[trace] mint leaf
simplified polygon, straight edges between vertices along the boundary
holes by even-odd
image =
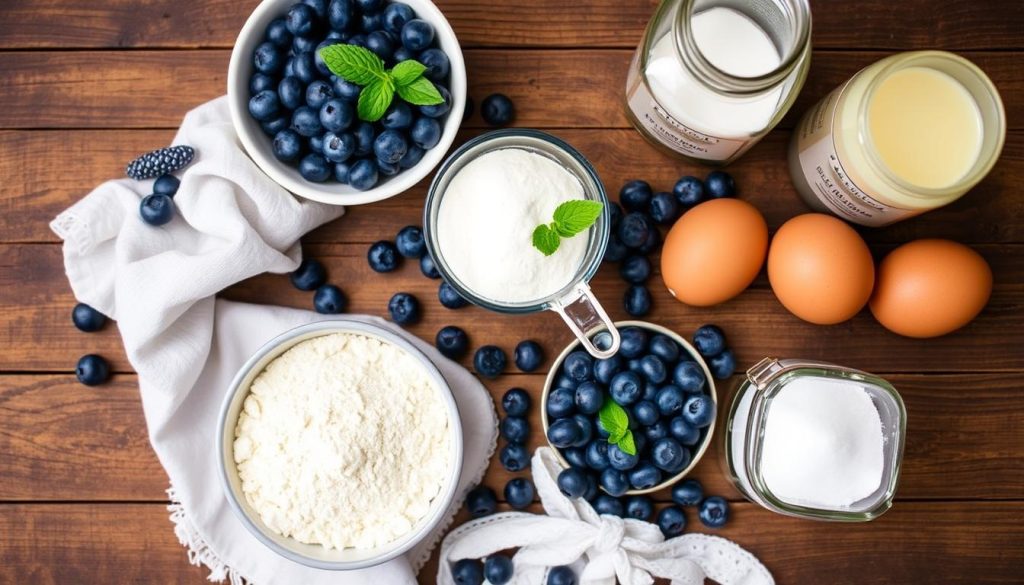
[[[622,451],[629,455],[636,455],[637,451],[632,431],[628,429],[623,435],[621,439],[615,443]]]
[[[560,242],[558,234],[547,225],[539,225],[534,231],[532,235],[533,245],[546,256],[550,256],[558,249]]]
[[[556,208],[553,217],[556,231],[563,237],[572,237],[587,229],[595,223],[603,209],[603,204],[597,201],[585,200],[576,200],[563,203]]]
[[[363,120],[370,122],[374,122],[380,119],[384,114],[393,99],[394,93],[394,86],[389,77],[388,79],[374,81],[361,90],[357,104],[358,117]]]
[[[412,82],[406,85],[399,84],[397,90],[400,97],[407,102],[414,105],[435,105],[443,103],[444,99],[432,82],[423,77],[419,77]]]
[[[319,54],[331,72],[350,82],[363,86],[369,85],[375,81],[383,81],[389,79],[384,67],[384,61],[373,52],[365,48],[354,45],[344,44],[336,44],[321,48]]]
[[[599,420],[601,425],[609,434],[609,443],[618,443],[628,431],[629,419],[625,410],[618,404],[611,400],[605,400],[598,414]]]
[[[399,63],[389,72],[395,83],[398,88],[408,86],[421,77],[427,69],[426,66],[415,60],[410,59]]]

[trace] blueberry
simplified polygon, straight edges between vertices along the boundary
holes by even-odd
[[[466,506],[472,518],[478,518],[492,514],[496,511],[497,503],[496,493],[491,488],[481,485],[476,487],[467,494],[466,501]]]
[[[659,231],[645,218],[645,221],[648,221],[648,228],[649,226],[648,236],[643,245],[636,249],[639,253],[647,255],[652,253],[657,250],[661,243],[661,236]]]
[[[562,367],[563,371],[571,378],[580,382],[591,379],[593,375],[593,359],[588,353],[578,350],[567,355],[563,362]]]
[[[285,18],[275,18],[270,22],[265,30],[265,38],[280,48],[285,49],[290,48],[292,41],[292,34],[288,29]]]
[[[408,169],[412,168],[418,164],[425,154],[425,150],[414,144],[413,144],[408,147],[406,154],[400,159],[399,163],[400,169]]]
[[[562,565],[564,566],[557,566],[549,569],[547,578],[546,585],[577,585],[577,578],[571,567]]]
[[[620,266],[620,275],[624,281],[635,284],[641,284],[647,281],[651,273],[651,265],[649,261],[645,256],[639,255],[633,255],[626,258]]]
[[[663,419],[659,419],[659,420],[643,429],[643,435],[647,440],[652,442],[669,435],[668,425],[666,423]]]
[[[658,440],[652,444],[650,453],[652,462],[659,468],[671,474],[678,473],[690,463],[690,451],[682,447],[675,439],[666,437]]]
[[[519,416],[510,416],[503,418],[500,424],[500,430],[501,434],[507,441],[512,442],[524,443],[529,439],[530,427],[529,423],[526,418]]]
[[[692,207],[702,202],[705,198],[704,183],[696,177],[690,176],[684,176],[678,180],[673,189],[673,193],[678,203],[684,210]]]
[[[317,18],[322,19],[326,17],[327,12],[327,8],[328,0],[302,0],[303,3],[308,5],[313,8]]]
[[[641,395],[640,400],[656,403],[656,397],[659,390],[658,385],[646,380]]]
[[[355,140],[353,136],[347,133],[339,135],[329,132],[324,135],[323,154],[329,161],[336,163],[344,162],[352,156],[355,146]]]
[[[623,406],[627,406],[636,402],[640,397],[642,391],[643,385],[640,378],[635,372],[625,371],[617,374],[612,378],[609,389],[612,400]]]
[[[635,249],[641,247],[647,240],[649,236],[651,228],[645,215],[640,212],[630,212],[624,216],[618,227],[617,235],[622,244],[629,248]]]
[[[405,23],[400,33],[402,45],[411,51],[416,52],[422,51],[428,48],[433,42],[435,36],[435,32],[433,26],[421,19],[414,18]]]
[[[414,144],[426,150],[434,148],[440,141],[442,132],[440,124],[436,119],[428,117],[422,117],[415,120],[410,131],[410,136]]]
[[[396,246],[392,243],[386,240],[382,240],[370,245],[367,256],[369,265],[375,272],[382,273],[391,272],[397,269],[399,264],[399,252]]]
[[[293,110],[303,105],[305,96],[304,95],[302,82],[296,77],[292,76],[287,76],[280,81],[277,87],[277,92],[280,104],[289,110]]]
[[[418,226],[412,225],[401,228],[396,237],[395,243],[397,251],[404,257],[409,258],[421,258],[426,252],[426,246],[422,229]]]
[[[621,471],[626,471],[636,466],[639,461],[639,454],[633,454],[631,455],[623,451],[618,445],[612,444],[608,446],[608,458],[611,467]],[[634,434],[634,440],[637,438]]]
[[[656,223],[666,225],[673,223],[680,216],[680,210],[678,202],[672,193],[664,192],[659,192],[653,196],[650,202],[648,212],[652,220]]]
[[[265,89],[250,98],[248,105],[248,111],[253,118],[259,121],[267,121],[277,116],[280,112],[281,106],[277,93],[269,89]]]
[[[341,289],[334,285],[330,284],[323,284],[315,290],[313,301],[314,307],[317,312],[323,314],[335,314],[342,313],[345,309],[347,305],[347,300]]]
[[[650,401],[642,400],[634,405],[632,410],[634,418],[638,423],[647,426],[654,424],[658,419],[660,414],[656,405]]]
[[[552,445],[557,448],[565,448],[570,447],[580,440],[582,434],[582,430],[574,418],[559,418],[552,423],[549,427],[546,434],[547,438]]]
[[[322,77],[328,78],[333,74],[322,55],[322,49],[339,43],[336,39],[326,38],[317,45],[312,51],[314,66]]]
[[[173,218],[174,212],[174,204],[173,200],[170,196],[159,194],[152,194],[143,198],[140,203],[140,215],[143,221],[148,224],[154,226],[158,226],[166,224]]]
[[[321,105],[318,115],[320,123],[328,131],[337,133],[350,127],[355,120],[355,110],[349,102],[336,98],[328,100]],[[354,135],[352,138],[352,151],[355,151],[357,145]]]
[[[528,413],[531,403],[531,399],[528,393],[522,388],[515,387],[510,389],[503,395],[501,403],[503,409],[508,416],[524,416]]]
[[[432,257],[429,252],[421,257],[419,262],[421,273],[428,278],[435,279],[440,279],[441,276]]]
[[[353,102],[357,101],[361,91],[361,87],[344,79],[339,77],[333,84],[333,92],[335,97],[349,102]]]
[[[311,50],[298,53],[293,57],[293,67],[291,73],[303,83],[308,84],[312,82],[320,75],[315,63],[315,59]]]
[[[614,232],[616,228],[613,228],[613,232],[609,237],[603,258],[603,261],[608,262],[618,262],[624,259],[629,253],[629,249],[625,246]]]
[[[673,486],[671,493],[672,501],[680,506],[697,506],[701,501],[703,497],[703,488],[701,483],[695,479],[687,479]]]
[[[266,121],[260,123],[261,128],[266,135],[271,138],[275,137],[276,134],[288,128],[290,124],[290,117],[285,115]]]
[[[588,466],[586,462],[585,448],[581,447],[570,447],[561,450],[561,453],[570,466],[581,468],[587,468]]]
[[[284,67],[285,59],[276,45],[270,42],[262,42],[254,49],[253,56],[253,60],[256,70],[264,74],[273,75],[278,73]]]
[[[672,385],[667,385],[659,390],[656,398],[656,402],[659,412],[664,416],[669,416],[673,415],[681,410],[685,401],[685,397],[683,392],[678,386]]]
[[[315,59],[312,54],[317,44],[317,40],[312,37],[295,36],[293,39],[291,54],[296,56],[302,53],[308,53],[308,69],[304,71],[311,74],[316,71],[315,64]],[[304,76],[299,76],[307,83],[312,80]],[[295,73],[294,60],[291,74]]]
[[[268,90],[273,89],[275,82],[275,78],[265,74],[257,72],[250,77],[249,85],[250,95],[254,95],[264,90]]]
[[[493,585],[503,585],[507,583],[511,580],[513,573],[513,564],[511,559],[507,556],[500,554],[493,554],[486,558],[484,566],[484,575],[488,582]]]
[[[622,206],[626,211],[638,212],[647,210],[653,195],[651,187],[646,181],[640,180],[631,180],[624,184],[619,193],[619,199]]]
[[[292,34],[301,37],[309,36],[314,30],[315,23],[317,16],[315,11],[310,5],[299,3],[292,6],[288,11],[286,15],[286,26],[288,31]]]
[[[515,509],[524,509],[532,503],[535,493],[534,485],[528,480],[523,478],[514,478],[507,483],[504,490],[505,499],[509,505]]]
[[[88,386],[95,386],[106,382],[110,376],[110,369],[106,360],[100,356],[95,354],[88,354],[81,357],[78,362],[76,368],[76,376],[79,382]]]
[[[422,115],[432,118],[440,118],[449,112],[452,102],[452,96],[446,87],[434,84],[436,88],[444,100],[441,104],[419,106]]]
[[[627,361],[627,367],[628,371],[634,372],[638,375],[642,376],[641,367],[641,362],[640,358],[635,358]]]
[[[442,82],[449,76],[450,70],[450,62],[445,52],[438,48],[431,48],[422,52],[419,56],[418,61],[428,68],[423,75],[432,81],[437,82]]]
[[[661,482],[662,475],[660,470],[650,463],[645,461],[637,464],[628,474],[630,485],[635,489],[642,490],[654,487]]]
[[[623,357],[629,359],[641,357],[647,350],[648,342],[648,335],[646,331],[638,327],[627,327],[620,330],[621,341],[619,353]]]
[[[487,96],[481,103],[481,115],[485,122],[492,126],[499,127],[509,125],[515,119],[515,110],[513,102],[508,96],[498,93]]]
[[[393,295],[388,303],[388,311],[392,321],[401,325],[408,325],[417,322],[420,318],[420,313],[419,304],[416,298],[408,293],[400,292]]]
[[[586,491],[588,483],[587,478],[587,474],[582,470],[575,468],[569,468],[561,471],[558,476],[556,481],[559,489],[562,494],[571,499],[581,498]]]
[[[575,388],[558,387],[551,390],[548,395],[545,408],[548,415],[555,418],[559,418],[571,415],[575,409]]]
[[[416,58],[416,54],[410,51],[403,46],[398,46],[395,50],[392,58],[395,63],[402,63],[400,62],[411,60]]]
[[[716,379],[723,380],[727,379],[735,372],[736,366],[734,354],[731,349],[726,349],[718,355],[711,358],[708,365],[712,374]]]
[[[725,172],[716,170],[709,173],[705,179],[704,184],[707,195],[711,198],[715,198],[732,197],[736,195],[736,189],[735,182],[732,176]]]
[[[308,139],[308,148],[312,153],[323,154],[324,136],[322,135],[316,135],[318,136],[313,136]]]
[[[368,34],[366,43],[368,49],[385,61],[390,60],[395,50],[394,44],[389,33],[379,30],[377,30]]]
[[[664,363],[661,359],[653,355],[646,355],[640,359],[640,372],[647,380],[655,384],[659,384],[665,381],[668,376],[668,372]]]
[[[355,46],[358,46],[363,48],[367,48],[367,38],[365,34],[357,34],[352,36],[348,40],[348,44]],[[360,24],[357,26],[363,27],[365,31],[366,22],[361,19],[364,17],[360,17]],[[372,16],[371,18],[371,25],[372,23]]]
[[[473,559],[462,559],[455,563],[452,569],[452,575],[456,585],[480,585],[483,581],[484,577],[482,564],[479,560]]]
[[[415,13],[411,7],[404,3],[396,2],[388,5],[383,14],[382,21],[384,29],[394,34],[399,35],[404,25],[411,20],[415,18]]]
[[[689,397],[683,407],[681,415],[686,422],[698,428],[703,428],[708,426],[714,421],[716,412],[715,406],[710,396],[701,394]]]
[[[312,258],[304,258],[297,269],[289,275],[291,282],[298,290],[309,291],[314,290],[323,285],[326,281],[326,270],[322,263]]]
[[[700,430],[695,426],[689,423],[681,416],[676,416],[669,421],[669,432],[680,444],[688,446],[694,446],[699,442],[700,436]]]
[[[585,414],[596,414],[600,409],[604,401],[604,392],[597,384],[591,381],[586,381],[579,385],[575,392],[575,404],[578,411]]]
[[[380,123],[387,129],[405,129],[411,127],[413,120],[413,115],[409,104],[401,100],[394,100],[385,113]]]
[[[323,155],[312,153],[303,157],[299,163],[299,173],[306,180],[314,182],[324,182],[331,176],[333,168]]]
[[[319,79],[308,85],[305,96],[306,104],[311,108],[318,111],[327,101],[333,97],[333,90],[331,85],[325,81]]]
[[[532,372],[537,370],[544,363],[544,353],[542,347],[537,342],[530,340],[523,340],[516,345],[514,357],[517,368],[524,372]]]
[[[694,346],[703,357],[710,358],[722,352],[726,346],[725,336],[721,328],[715,325],[708,324],[697,329],[693,336],[693,342]]]
[[[385,6],[385,0],[356,0],[356,4],[363,13],[372,14],[379,12]]]
[[[372,161],[365,158],[354,163],[351,167],[349,173],[349,184],[356,189],[363,191],[373,188],[376,184],[379,178],[377,165]]]
[[[356,20],[356,12],[352,0],[331,0],[328,6],[327,17],[331,28],[336,31],[344,31],[354,27]]]
[[[354,131],[357,141],[356,155],[360,156],[367,155],[372,152],[374,140],[376,135],[373,126],[367,122],[360,122],[356,127]]]
[[[639,495],[627,498],[625,504],[625,516],[631,518],[642,521],[647,521],[653,516],[654,510],[653,500],[646,496]]]
[[[583,447],[590,442],[594,434],[594,425],[590,417],[582,414],[575,414],[573,418],[580,430],[579,437],[572,445],[574,447]]]
[[[642,317],[648,315],[651,309],[652,301],[649,289],[642,285],[631,285],[626,291],[624,298],[623,305],[626,312],[633,317]]]
[[[397,162],[389,162],[378,159],[375,161],[378,168],[379,173],[384,176],[392,176],[397,174],[401,169]]]
[[[348,162],[334,164],[334,172],[335,180],[343,184],[347,184],[349,181],[349,176],[352,165]]]
[[[494,378],[500,375],[505,368],[507,361],[506,353],[499,347],[492,345],[486,345],[479,348],[474,355],[474,367],[479,374],[487,378]]]
[[[595,511],[600,515],[622,516],[624,512],[621,501],[616,497],[606,494],[601,494],[594,499],[593,506]]]
[[[657,517],[657,523],[665,538],[671,538],[683,534],[686,524],[685,515],[681,507],[672,505],[661,510]]]
[[[608,444],[605,440],[597,439],[590,442],[585,449],[585,457],[587,466],[592,469],[598,471],[602,471],[610,466],[607,453],[608,448]]]
[[[702,501],[699,506],[699,518],[702,524],[710,528],[719,528],[723,526],[727,523],[729,515],[729,509],[728,502],[723,498],[719,496],[711,496]]]
[[[681,361],[674,369],[672,378],[674,384],[685,393],[693,394],[702,392],[706,381],[706,377],[704,371],[696,362],[690,361]]]
[[[292,128],[302,136],[309,137],[320,135],[323,133],[323,127],[320,122],[318,111],[308,106],[301,106],[292,113]]]
[[[456,326],[446,326],[439,330],[435,339],[435,345],[442,354],[450,359],[456,360],[465,355],[468,349],[469,342],[467,334],[460,328]]]
[[[529,465],[529,453],[526,447],[520,443],[508,443],[502,448],[499,458],[502,465],[507,471],[516,472],[526,469]]]
[[[302,151],[302,142],[300,136],[293,130],[287,129],[279,132],[275,135],[272,144],[272,151],[275,157],[282,161],[288,162],[296,160],[300,155]]]
[[[374,153],[378,160],[388,163],[397,163],[406,154],[408,147],[408,143],[403,134],[395,130],[385,130],[378,135],[374,141],[373,148]]]
[[[610,383],[615,374],[619,373],[622,369],[622,358],[616,355],[609,358],[596,360],[593,367],[595,380],[606,385]]]
[[[72,320],[76,328],[84,332],[93,332],[101,330],[106,322],[106,317],[98,311],[85,303],[77,303],[73,309],[72,314]]]

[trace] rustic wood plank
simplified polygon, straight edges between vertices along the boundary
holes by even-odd
[[[826,583],[837,585],[861,585],[865,583],[913,583],[988,584],[1019,583],[1024,548],[1011,545],[1024,539],[1024,529],[1018,520],[1024,512],[1024,503],[967,503],[909,503],[898,506],[875,522],[854,525],[814,522],[780,516],[746,503],[733,506],[731,524],[713,533],[734,540],[760,557],[779,584]],[[188,565],[185,552],[174,537],[163,505],[127,504],[97,506],[20,504],[0,506],[0,532],[6,534],[0,569],[0,582],[51,585],[66,583],[204,583],[208,570]],[[419,575],[422,583],[434,583],[436,559]],[[711,532],[700,526],[689,511],[690,532]]]
[[[228,50],[207,50],[190,52],[145,50],[126,52],[77,51],[73,52],[0,52],[0,71],[4,71],[6,83],[0,87],[0,128],[176,128],[185,112],[206,100],[225,93]],[[471,96],[478,100],[493,92],[505,92],[517,103],[517,126],[549,128],[578,127],[628,127],[621,102],[631,50],[524,50],[520,51],[468,50],[466,54]],[[809,106],[862,68],[888,53],[857,51],[839,52],[815,51],[807,84],[781,127],[791,127]],[[963,52],[990,75],[1001,91],[1011,128],[1024,128],[1024,81],[1019,74],[1021,52]],[[466,127],[482,127],[482,121],[477,113],[466,122]],[[40,104],[60,104],[42,108]]]
[[[170,130],[28,130],[0,131],[0,174],[5,180],[0,195],[0,241],[5,243],[58,241],[47,225],[50,220],[102,181],[122,175],[125,162],[141,152],[169,142],[175,133]],[[968,243],[1024,243],[1024,197],[1018,187],[1024,183],[1024,131],[1010,132],[1001,158],[989,176],[971,193],[950,206],[881,230],[862,230],[872,243],[900,243],[920,237],[945,237]],[[630,178],[645,177],[657,189],[668,190],[679,176],[686,174],[706,175],[707,168],[670,157],[653,148],[633,130],[562,129],[552,131],[573,144],[593,162],[612,199],[616,201],[619,187]],[[806,209],[790,182],[785,160],[790,131],[775,131],[729,169],[737,178],[743,198],[758,206],[772,229]],[[305,236],[307,242],[368,242],[392,235],[398,226],[421,222],[423,201],[431,175],[408,192],[392,199],[370,205],[349,208],[345,217]],[[63,157],[73,158],[76,163],[59,172],[52,171]],[[483,131],[467,130],[460,133],[457,144]]]
[[[176,2],[172,0],[115,0],[83,5],[73,0],[8,0],[0,8],[0,48],[66,48],[231,47],[240,28],[257,2],[253,1],[210,0],[202,3]],[[855,4],[833,1],[813,3],[814,46],[824,48],[914,49],[928,47],[955,49],[1022,48],[1019,31],[1024,29],[1024,14],[1019,3],[996,2],[948,3],[936,12],[933,5],[922,0],[894,3],[883,0],[863,0]],[[635,47],[657,3],[653,0],[630,2],[606,1],[582,3],[565,0],[525,0],[515,3],[494,2],[482,3],[469,0],[438,0],[438,4],[454,28],[463,46],[552,47]],[[53,22],[61,22],[60,35],[54,34]]]

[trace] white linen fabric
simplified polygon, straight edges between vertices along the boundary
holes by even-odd
[[[709,578],[722,585],[774,585],[772,576],[756,557],[729,540],[720,537],[697,534],[687,534],[666,540],[657,526],[647,522],[599,514],[583,499],[570,500],[559,491],[555,479],[561,468],[550,448],[542,447],[537,450],[532,459],[533,480],[547,516],[515,512],[500,513],[469,522],[453,530],[443,541],[437,583],[441,585],[454,585],[451,564],[466,558],[481,558],[495,552],[515,548],[513,585],[540,585],[545,583],[548,568],[571,564],[578,573],[580,585],[613,585],[617,582],[626,585],[650,585],[656,577],[669,579],[673,585],[701,585]]]
[[[244,361],[267,341],[292,327],[327,318],[309,311],[214,300],[217,293],[234,283],[265,272],[286,273],[299,266],[299,236],[343,214],[342,208],[297,199],[263,174],[241,149],[231,123],[226,100],[222,96],[188,113],[173,143],[194,146],[197,160],[181,173],[174,220],[160,228],[147,225],[138,216],[139,201],[151,191],[151,181],[117,180],[106,182],[56,218],[50,226],[64,241],[65,268],[76,298],[117,321],[129,360],[137,373],[150,440],[171,481],[171,520],[193,563],[209,566],[212,580],[230,579],[232,583],[329,585],[346,584],[410,584],[463,501],[466,490],[480,480],[497,439],[493,403],[482,385],[467,371],[396,326],[373,317],[359,318],[400,333],[433,360],[450,384],[461,412],[465,445],[462,475],[456,498],[443,525],[408,554],[380,566],[358,571],[336,572],[312,569],[277,556],[250,534],[229,508],[220,484],[214,448],[218,410],[229,382]]]

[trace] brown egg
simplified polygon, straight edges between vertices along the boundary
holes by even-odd
[[[894,250],[880,262],[876,289],[870,301],[870,310],[878,321],[889,330],[901,335],[918,338],[936,337],[953,331],[965,325],[978,315],[990,297],[993,279],[990,267],[978,253],[966,246],[953,241],[937,239],[923,239],[904,244]]]
[[[846,223],[832,216],[812,213],[794,217],[781,226],[773,238],[768,255],[768,276],[773,291],[781,303],[797,317],[815,324],[834,324],[848,320],[864,307],[870,297],[874,282],[874,265],[870,251],[860,235]]]
[[[711,200],[696,206],[681,217],[667,234],[662,250],[661,265],[662,276],[670,293],[684,303],[696,306],[708,306],[724,302],[737,295],[750,285],[763,265],[768,243],[767,225],[762,215],[753,205],[741,200],[725,198]]]

